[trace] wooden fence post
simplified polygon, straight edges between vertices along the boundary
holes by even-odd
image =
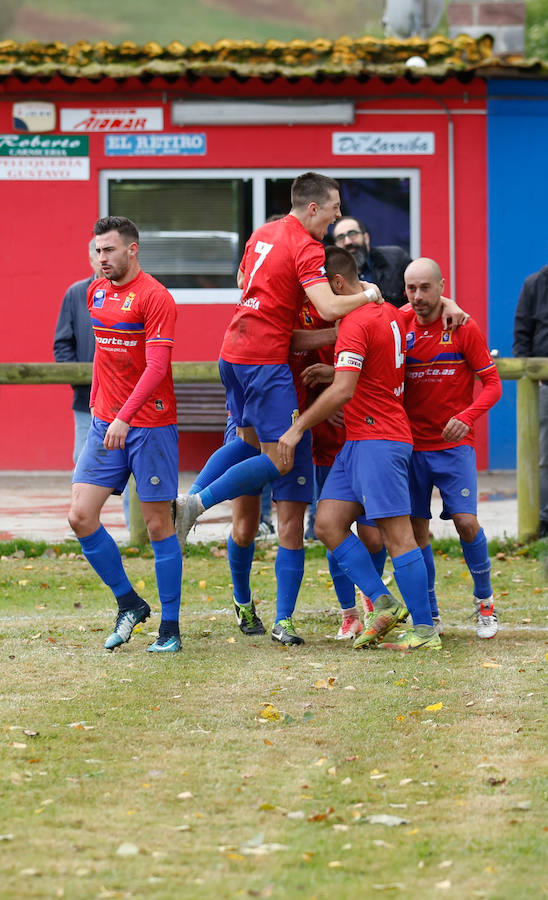
[[[525,542],[539,535],[539,426],[538,403],[538,381],[526,376],[519,379],[517,383],[517,484],[518,506],[518,539]]]

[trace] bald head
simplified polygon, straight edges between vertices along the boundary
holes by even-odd
[[[423,324],[435,321],[441,313],[442,307],[442,298],[444,283],[440,267],[435,261],[429,258],[418,258],[410,263],[404,272],[405,290],[408,298],[419,320]]]

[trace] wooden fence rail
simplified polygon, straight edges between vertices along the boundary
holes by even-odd
[[[502,380],[517,380],[517,486],[518,508],[518,538],[524,542],[538,535],[539,527],[539,461],[538,440],[539,428],[538,405],[538,380],[548,380],[548,358],[497,358],[495,362]],[[92,363],[0,363],[0,385],[57,384],[90,384]],[[209,382],[219,382],[217,362],[173,362],[172,367],[174,383]],[[132,497],[131,509],[130,540],[136,543],[143,539],[143,525],[136,498]]]

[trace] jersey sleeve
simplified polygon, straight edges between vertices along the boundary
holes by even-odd
[[[152,344],[173,347],[177,312],[175,303],[170,293],[166,291],[154,291],[145,299],[144,306],[145,342],[147,346]]]
[[[304,290],[318,283],[328,283],[325,268],[325,248],[316,241],[304,244],[295,257],[295,266],[298,279],[301,285]]]
[[[485,338],[474,320],[469,320],[465,327],[459,330],[459,337],[463,343],[462,353],[466,361],[482,382],[482,390],[476,399],[465,409],[455,414],[455,417],[470,427],[478,417],[485,413],[499,400],[502,393],[502,387],[501,380],[488,348]]]
[[[361,370],[367,352],[368,340],[367,329],[356,321],[352,321],[353,317],[351,315],[344,318],[341,323],[335,347],[335,371],[357,371]]]

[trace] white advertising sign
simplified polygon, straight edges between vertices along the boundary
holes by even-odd
[[[415,155],[433,155],[435,151],[435,136],[433,132],[333,132],[332,137],[332,155],[358,156]]]
[[[147,107],[131,108],[114,108],[65,108],[60,110],[60,131],[65,132],[95,133],[163,131],[163,109],[159,107]]]
[[[90,174],[89,157],[40,157],[36,158],[20,156],[18,157],[0,157],[0,180],[27,181],[62,181],[89,180]]]
[[[13,104],[12,111],[13,128],[17,131],[38,133],[51,131],[55,128],[56,118],[56,109],[54,103],[42,101],[21,101]]]

